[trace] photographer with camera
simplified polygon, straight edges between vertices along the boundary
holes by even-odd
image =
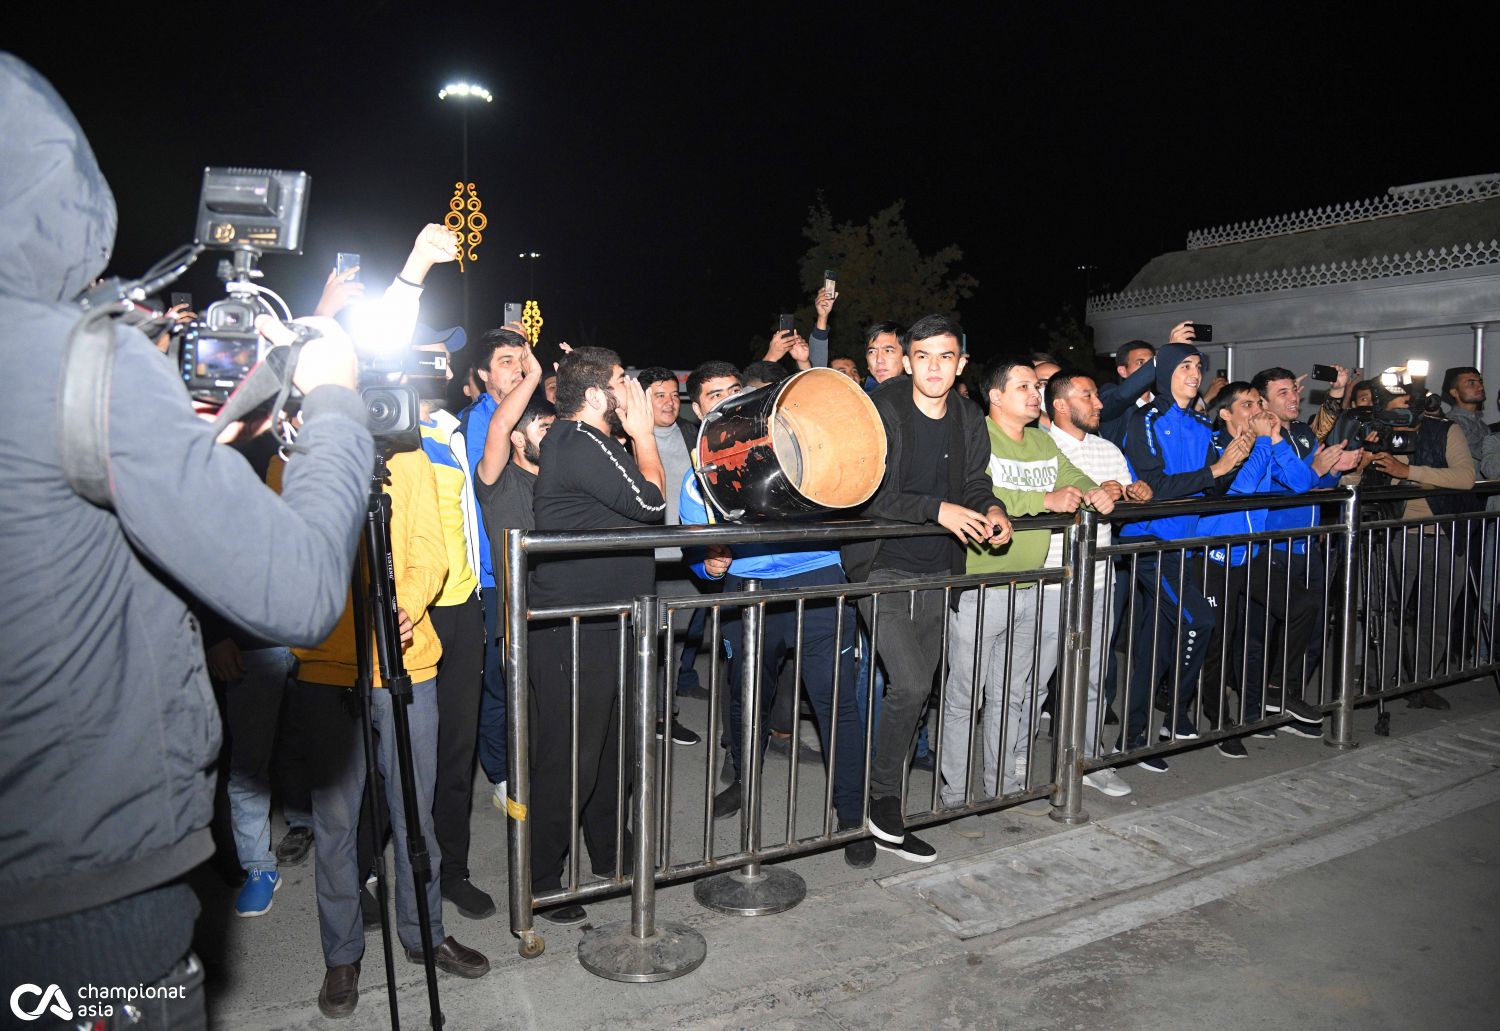
[[[117,219],[113,198],[77,121],[48,82],[13,55],[0,54],[0,147],[6,174],[0,185],[0,348],[12,393],[0,417],[10,447],[0,453],[0,624],[5,627],[4,719],[0,719],[0,966],[14,981],[57,985],[71,999],[80,984],[156,986],[155,999],[140,1002],[148,1025],[201,1026],[203,966],[189,952],[199,903],[182,877],[213,852],[208,829],[220,732],[191,597],[264,639],[305,644],[326,634],[343,607],[373,457],[350,344],[327,336],[307,342],[295,370],[303,423],[281,498],[266,488],[241,456],[216,444],[212,428],[194,415],[180,377],[143,334],[107,323],[114,351],[113,371],[104,395],[109,508],[91,504],[69,487],[58,429],[65,342],[81,319],[73,300],[108,263]]]
[[[1401,675],[1426,680],[1446,665],[1453,561],[1441,539],[1450,527],[1426,523],[1406,528],[1404,540],[1393,541],[1389,550],[1382,667],[1387,685],[1395,684]],[[1403,442],[1387,431],[1384,439],[1372,445],[1360,482],[1363,486],[1402,483],[1468,490],[1475,483],[1475,465],[1461,427],[1443,417],[1435,399],[1417,387],[1415,399],[1398,386],[1377,390],[1378,409],[1387,412],[1413,408],[1419,411],[1412,442]],[[1476,509],[1473,495],[1446,494],[1406,501],[1398,518],[1414,522]],[[1407,707],[1449,709],[1449,703],[1430,688],[1410,696]],[[1418,632],[1419,612],[1433,623]],[[1398,668],[1398,654],[1404,661],[1405,670]]]

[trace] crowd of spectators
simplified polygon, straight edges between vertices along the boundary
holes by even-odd
[[[101,558],[169,599],[176,623],[129,625],[201,656],[225,715],[226,841],[243,873],[233,908],[243,918],[269,913],[285,867],[314,860],[323,961],[318,1006],[331,1018],[355,1011],[367,928],[384,918],[370,882],[388,835],[395,841],[395,932],[410,961],[422,961],[417,892],[424,892],[438,967],[459,977],[483,977],[490,962],[446,932],[444,903],[472,920],[493,916],[495,871],[469,868],[476,762],[499,820],[516,806],[508,785],[507,699],[526,697],[530,719],[531,884],[538,894],[564,884],[576,810],[591,870],[600,878],[629,875],[633,845],[620,802],[619,622],[612,616],[529,624],[525,689],[503,682],[505,533],[705,524],[715,517],[696,473],[698,422],[726,399],[820,366],[849,377],[867,393],[886,436],[886,476],[858,515],[910,525],[912,533],[826,545],[744,545],[534,558],[528,570],[531,606],[562,610],[615,603],[679,581],[698,592],[851,586],[852,604],[825,592],[800,607],[772,604],[765,616],[760,749],[800,752],[795,674],[812,716],[840,830],[867,830],[844,846],[849,865],[869,868],[878,851],[930,863],[937,850],[907,828],[902,802],[911,768],[933,770],[945,808],[1035,789],[1051,776],[1034,761],[1035,713],[1047,711],[1057,660],[1061,584],[1024,574],[1062,566],[1064,532],[1013,520],[1090,509],[1102,516],[1098,540],[1153,543],[1132,562],[1098,562],[1092,610],[1104,614],[1085,688],[1087,754],[1121,759],[1084,777],[1090,789],[1123,797],[1133,770],[1163,774],[1169,761],[1146,746],[1244,725],[1214,742],[1224,758],[1245,759],[1244,734],[1321,736],[1321,699],[1306,696],[1323,656],[1324,586],[1336,574],[1306,535],[1323,517],[1319,504],[1200,514],[1190,505],[1132,513],[1131,506],[1178,499],[1302,494],[1343,483],[1407,483],[1470,490],[1477,476],[1500,476],[1500,435],[1483,422],[1484,384],[1477,368],[1448,369],[1438,399],[1340,367],[1310,422],[1302,421],[1304,376],[1280,367],[1209,385],[1191,321],[1172,328],[1160,345],[1134,340],[1115,354],[1113,381],[1040,352],[998,358],[968,376],[964,333],[950,314],[869,325],[862,357],[828,353],[837,293],[819,291],[811,331],[779,330],[763,357],[741,368],[724,353],[700,361],[684,380],[661,366],[627,373],[628,353],[567,345],[549,369],[519,324],[479,333],[414,327],[410,347],[449,359],[468,402],[450,412],[443,381],[422,390],[420,448],[386,455],[391,551],[403,660],[413,686],[408,711],[418,827],[407,828],[391,696],[377,675],[369,699],[376,777],[363,761],[358,608],[343,592],[371,458],[349,376],[304,381],[303,431],[290,451],[261,435],[224,447],[193,431],[229,496],[257,477],[280,495],[253,491],[261,522],[236,524],[281,559],[274,570],[242,571],[253,602],[202,585],[158,524],[137,514],[150,472],[121,460],[116,481],[122,524],[75,535],[114,543]],[[1413,522],[1376,577],[1375,595],[1403,601],[1492,593],[1494,549],[1453,547],[1454,525],[1431,519],[1484,509],[1471,493],[1407,500],[1396,514]],[[721,726],[703,728],[728,750],[712,814],[725,820],[745,801],[739,613],[726,610],[715,641],[695,618],[657,701],[657,736],[693,748],[704,738],[682,718],[682,701],[706,696],[699,671],[710,655],[723,660]],[[1424,678],[1448,656],[1453,605],[1434,603],[1418,623],[1396,603],[1369,615],[1374,664],[1390,682]],[[61,904],[37,905],[6,922],[51,956],[104,931]],[[1332,436],[1346,409],[1392,412],[1419,401],[1411,452]],[[415,309],[427,273],[456,254],[449,230],[427,226],[389,290]],[[879,605],[870,591],[965,574],[1003,581],[980,590],[900,589],[900,603]],[[161,395],[173,374],[146,341],[120,368]],[[183,897],[158,893],[123,917],[130,926],[184,919]],[[358,297],[350,272],[330,276],[317,313],[327,322]],[[157,884],[125,863],[121,892],[85,902],[114,912]],[[211,766],[217,733],[207,730],[173,776],[193,780]],[[60,260],[48,298],[55,303],[84,286],[83,271]],[[434,862],[425,884],[411,865],[407,836],[419,829]],[[202,859],[203,844],[136,853],[174,856],[170,877]],[[66,188],[96,198],[101,181],[84,146],[79,184]],[[539,913],[562,926],[586,920],[583,906],[563,902]],[[170,942],[128,974],[147,981],[169,963]],[[1178,541],[1232,538],[1184,562]],[[272,848],[272,795],[278,796],[288,830]],[[308,586],[319,605],[287,603],[288,584]],[[1440,695],[1425,689],[1413,704],[1446,707]],[[1281,539],[1235,543],[1233,537],[1271,531]],[[319,561],[317,585],[295,562]],[[945,743],[936,768],[928,727]],[[1030,798],[1020,809],[1046,813],[1047,799]]]

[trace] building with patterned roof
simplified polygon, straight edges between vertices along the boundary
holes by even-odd
[[[1188,233],[1185,250],[1160,255],[1147,263],[1121,292],[1090,297],[1087,314],[1097,352],[1105,355],[1135,337],[1161,344],[1171,326],[1188,319],[1214,325],[1214,343],[1204,347],[1208,370],[1227,369],[1231,378],[1248,378],[1261,368],[1280,365],[1302,373],[1316,363],[1363,367],[1367,377],[1416,357],[1429,360],[1435,389],[1446,367],[1500,361],[1496,340],[1485,337],[1485,327],[1500,320],[1500,175],[1483,175],[1392,188],[1382,197]]]

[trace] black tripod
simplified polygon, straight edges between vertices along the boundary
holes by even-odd
[[[421,807],[415,789],[410,729],[407,710],[412,698],[412,683],[402,658],[391,542],[391,496],[382,490],[389,478],[386,454],[377,449],[361,549],[362,567],[355,570],[352,587],[358,678],[356,689],[360,702],[366,764],[366,802],[375,843],[375,867],[392,1031],[399,1031],[400,1025],[390,924],[387,912],[388,894],[384,863],[385,815],[377,800],[378,775],[371,711],[373,683],[370,630],[372,621],[381,677],[390,698],[410,864],[420,930],[432,1029],[436,1031],[444,1025],[438,995],[430,913],[428,909],[426,886],[432,875],[430,857],[421,828]]]

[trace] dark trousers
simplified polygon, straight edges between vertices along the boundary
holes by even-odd
[[[508,752],[506,687],[504,677],[504,656],[499,640],[503,634],[502,617],[498,604],[502,588],[481,588],[484,629],[483,658],[483,685],[479,721],[479,761],[490,783],[498,784],[508,779]]]
[[[1150,708],[1155,688],[1170,673],[1166,687],[1169,693],[1175,684],[1178,691],[1176,719],[1187,721],[1216,619],[1214,610],[1205,598],[1199,581],[1201,560],[1190,555],[1180,566],[1177,554],[1167,552],[1159,559],[1155,553],[1140,554],[1136,563],[1137,595],[1133,622],[1134,636],[1129,686],[1128,711],[1123,732],[1130,748],[1146,743]],[[1161,571],[1160,598],[1156,597],[1158,565]]]
[[[1283,635],[1275,632],[1275,622],[1270,642],[1265,641],[1265,610],[1260,604],[1255,590],[1250,590],[1250,644],[1248,650],[1247,672],[1248,682],[1256,684],[1272,683],[1300,690],[1307,679],[1313,678],[1323,659],[1325,617],[1324,600],[1325,566],[1320,548],[1315,546],[1300,554],[1275,550],[1273,558],[1285,566],[1294,590],[1305,593],[1313,607],[1312,629],[1304,648],[1297,650],[1288,645],[1283,649]],[[1282,618],[1273,611],[1273,621]]]
[[[842,633],[839,627],[839,605],[834,599],[804,603],[801,649],[801,674],[805,692],[815,714],[825,765],[832,765],[834,781],[834,804],[841,824],[856,825],[862,817],[864,754],[864,726],[855,691],[856,662],[854,653],[857,617],[851,605],[844,604]],[[778,671],[798,647],[796,605],[768,605],[763,624],[764,634],[761,671],[761,755],[769,732]],[[743,767],[742,621],[737,615],[720,623],[730,649],[728,706],[730,726],[729,750],[737,780]],[[765,590],[845,584],[841,567],[833,565],[791,576],[761,581]],[[742,591],[743,580],[731,574],[725,578],[725,591]],[[835,669],[838,677],[838,702],[835,716],[833,692]],[[785,689],[788,709],[795,692],[788,684]],[[831,729],[836,725],[836,740],[830,741]],[[790,723],[795,731],[795,713]]]
[[[914,612],[910,607],[911,596],[904,593],[882,594],[878,621],[874,616],[873,597],[861,598],[857,606],[868,627],[877,624],[872,632],[877,654],[887,673],[887,689],[880,722],[875,738],[875,754],[871,765],[870,794],[872,799],[901,796],[903,766],[911,753],[941,655],[945,617],[944,592],[939,589],[916,591]],[[918,577],[916,573],[892,569],[875,569],[867,579],[871,586]]]
[[[482,683],[482,668],[485,631],[481,603],[474,595],[458,605],[430,607],[429,615],[443,650],[437,673],[438,748],[433,813],[434,828],[442,856],[440,882],[447,886],[467,879],[470,874],[467,862],[469,852],[473,778]]]
[[[573,664],[570,626],[531,628],[528,637],[532,843],[531,856],[533,890],[540,892],[560,888],[573,835],[570,817],[573,718],[571,710]],[[619,632],[616,624],[584,626],[578,648],[578,796],[583,837],[595,873],[612,875],[616,863],[615,836],[620,813],[617,800],[620,739],[618,685]],[[631,837],[624,834],[625,857],[630,856]]]
[[[1303,656],[1317,626],[1318,607],[1308,590],[1292,580],[1285,556],[1263,551],[1244,565],[1225,566],[1210,560],[1204,587],[1206,597],[1218,608],[1218,620],[1211,634],[1201,676],[1204,715],[1212,723],[1219,725],[1219,712],[1224,712],[1224,725],[1262,719],[1264,682],[1258,671],[1241,682],[1238,674],[1247,646],[1255,650],[1257,633],[1264,638],[1264,612],[1273,618],[1272,633],[1278,640],[1277,625],[1285,636],[1285,653],[1290,656]],[[1243,718],[1228,703],[1228,691],[1235,686],[1240,690]],[[1243,621],[1247,609],[1251,625],[1247,634]]]

